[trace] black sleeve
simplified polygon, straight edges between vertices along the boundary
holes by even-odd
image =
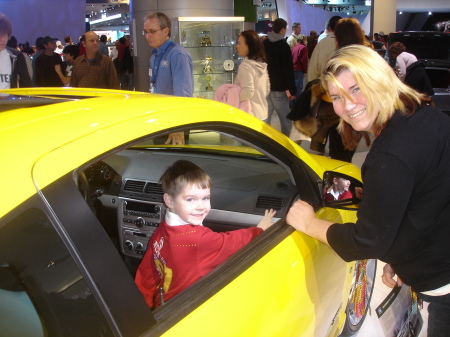
[[[358,223],[333,224],[327,231],[327,239],[330,245],[338,254],[342,258],[347,261],[371,258],[381,258],[389,251],[396,237],[403,219],[405,215],[414,186],[414,176],[407,166],[396,157],[387,153],[377,153],[373,155],[369,153],[370,157],[368,156],[364,164],[363,177],[364,186],[362,199],[358,213]]]
[[[42,87],[46,86],[45,77],[45,73],[43,69],[43,64],[42,66],[43,61],[42,56],[43,58],[43,54],[42,54],[36,59],[35,64],[35,70],[36,86],[38,87]]]
[[[293,97],[294,95],[295,97],[297,91],[295,83],[294,70],[292,55],[289,45],[287,43],[282,47],[287,50],[280,55],[283,55],[281,62],[282,67],[283,71],[283,75],[287,84],[288,89]]]
[[[28,68],[26,62],[25,57],[21,52],[17,57],[17,62],[16,67],[17,75],[19,78],[19,87],[33,87],[31,79],[29,75]]]
[[[61,57],[58,54],[59,59],[58,62],[60,65],[62,73],[66,75],[66,70],[67,66],[66,62],[63,62]]]

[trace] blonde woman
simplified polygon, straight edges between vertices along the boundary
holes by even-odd
[[[322,79],[322,84],[332,99],[335,112],[341,119],[339,127],[345,146],[354,150],[362,136],[371,134],[375,139],[362,168],[364,189],[356,223],[339,224],[317,219],[310,205],[302,201],[296,202],[287,214],[287,222],[298,230],[328,244],[346,261],[371,258],[377,258],[387,263],[383,269],[382,282],[388,286],[407,284],[424,300],[429,302],[428,336],[446,336],[450,330],[450,247],[447,242],[450,235],[450,176],[447,171],[450,166],[450,118],[436,108],[432,107],[430,98],[403,84],[393,70],[377,52],[365,46],[351,45],[336,51],[324,68]]]

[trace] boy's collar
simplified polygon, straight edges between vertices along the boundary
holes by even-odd
[[[189,223],[184,221],[176,214],[172,212],[167,208],[166,211],[165,220],[167,224],[171,226],[175,226],[188,225]]]

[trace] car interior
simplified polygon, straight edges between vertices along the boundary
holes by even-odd
[[[188,145],[184,146],[158,145],[151,139],[140,142],[90,165],[80,173],[79,187],[84,197],[125,260],[133,275],[146,250],[149,239],[164,217],[166,207],[163,201],[163,193],[159,180],[164,171],[177,160],[190,160],[210,175],[212,183],[211,196],[211,211],[203,224],[215,231],[228,231],[257,225],[267,208],[277,210],[276,219],[285,216],[289,207],[298,196],[299,192],[291,172],[282,162],[259,151],[228,135],[211,130],[190,130]]]
[[[12,335],[30,335],[30,330],[37,336],[109,336],[113,334],[105,312],[119,322],[125,334],[134,335],[136,331],[147,331],[152,324],[162,331],[170,327],[272,249],[294,230],[281,220],[209,273],[159,308],[151,312],[136,287],[122,285],[132,285],[134,276],[152,234],[163,218],[165,209],[159,179],[168,166],[180,159],[191,160],[211,176],[211,211],[203,224],[215,231],[228,231],[257,225],[265,210],[271,208],[277,211],[275,221],[284,218],[291,204],[300,196],[318,209],[323,206],[322,194],[323,182],[308,166],[284,147],[261,133],[231,124],[203,124],[189,126],[189,138],[184,145],[161,145],[168,137],[169,132],[185,130],[172,130],[157,134],[152,138],[139,139],[95,158],[62,177],[42,191],[44,198],[51,206],[55,216],[42,210],[42,199],[37,195],[19,207],[14,218],[6,220],[1,228],[0,303],[7,305],[8,314],[0,325],[1,331],[10,331]],[[107,301],[92,297],[91,287],[101,287]],[[79,255],[84,266],[78,266],[74,255]],[[114,274],[114,283],[109,277]],[[112,254],[120,258],[111,259]]]
[[[75,336],[81,332],[85,336],[108,336],[112,334],[98,304],[103,305],[91,295],[89,277],[101,277],[91,274],[88,278],[77,265],[71,254],[83,254],[94,257],[92,253],[101,251],[106,255],[82,262],[91,264],[90,273],[99,273],[104,280],[103,263],[108,260],[110,270],[128,269],[129,273],[115,275],[115,282],[101,281],[114,293],[119,291],[129,298],[140,297],[137,287],[127,288],[128,296],[119,284],[131,282],[152,234],[163,218],[165,209],[159,178],[169,165],[179,159],[192,160],[210,175],[212,180],[211,211],[203,224],[218,232],[256,226],[266,209],[271,208],[277,211],[276,220],[285,216],[290,205],[303,189],[318,199],[319,189],[311,190],[314,174],[306,169],[297,177],[299,170],[290,169],[306,166],[275,142],[257,132],[248,131],[239,139],[217,130],[191,127],[187,146],[159,145],[158,139],[143,139],[113,150],[69,173],[43,194],[51,205],[60,202],[61,212],[58,216],[70,241],[64,242],[51,223],[51,217],[37,208],[26,206],[22,215],[9,221],[1,228],[2,256],[0,263],[0,298],[8,307],[8,320],[0,324],[0,328],[13,334],[26,335],[31,331],[36,335]],[[227,282],[223,275],[224,270],[238,269],[250,263],[252,254],[256,260],[265,252],[255,248],[261,240],[270,240],[273,246],[287,234],[284,228],[279,238],[266,232],[246,246],[245,261],[237,262],[239,258],[233,256],[220,267],[220,278],[210,273],[188,291],[190,300],[177,296],[169,301],[182,302],[156,309],[154,314],[160,322],[175,319],[169,312],[174,308],[189,313],[195,305],[205,300],[204,286],[210,287],[211,279]],[[103,309],[119,318],[124,318],[123,311],[130,313],[123,324],[135,331],[138,325],[155,318],[142,319],[142,306],[148,308],[142,298],[142,303],[128,301],[131,306],[126,308],[121,305]],[[77,205],[83,198],[88,206],[78,205],[80,214],[86,211],[92,214],[83,221],[70,215],[65,208]],[[99,247],[99,226],[92,227],[90,218],[97,219],[113,244],[102,241],[105,249]],[[113,248],[122,256],[122,261],[107,259]],[[307,181],[299,190],[294,181]],[[167,140],[168,133],[156,135]],[[36,195],[36,206],[42,201]],[[263,250],[270,249],[271,245],[265,244]],[[84,329],[80,331],[79,324],[82,320]],[[70,243],[79,240],[76,248]],[[61,192],[67,196],[62,201]],[[269,150],[261,150],[260,144]],[[88,237],[80,233],[91,233]],[[19,324],[25,318],[27,323]]]

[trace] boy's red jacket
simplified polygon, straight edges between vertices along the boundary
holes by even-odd
[[[192,225],[170,226],[164,220],[155,231],[150,240],[145,254],[137,271],[135,282],[146,300],[147,304],[152,308],[158,307],[161,301],[159,288],[163,288],[164,301],[170,299],[196,281],[264,231],[260,227],[254,227],[226,232],[215,232],[205,226]]]

